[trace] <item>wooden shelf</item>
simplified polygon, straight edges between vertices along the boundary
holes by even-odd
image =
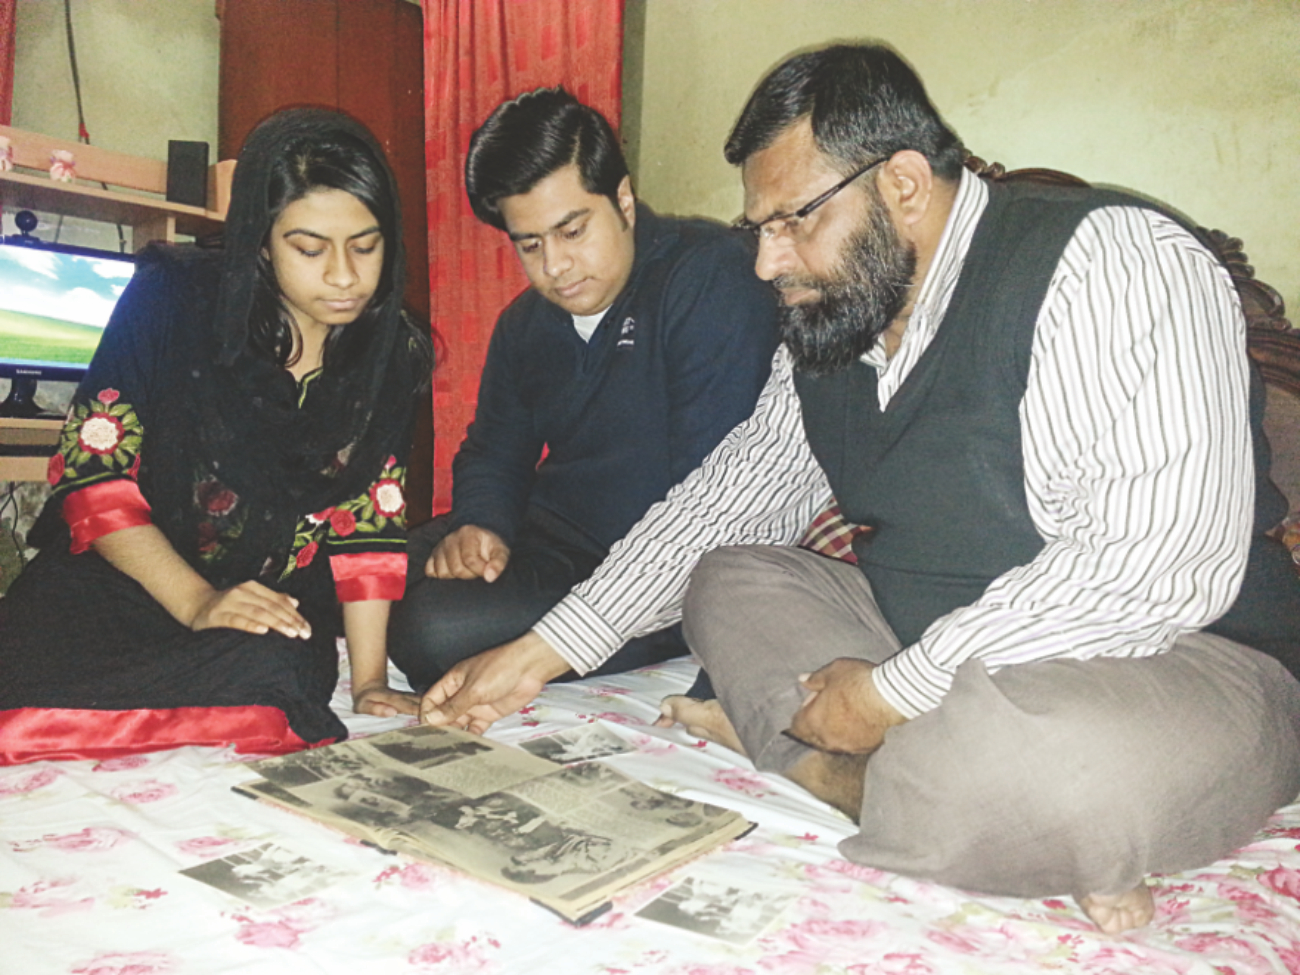
[[[0,202],[6,209],[27,209],[131,226],[134,252],[155,240],[174,242],[177,234],[203,236],[221,231],[235,161],[224,161],[208,168],[208,209],[170,202],[165,199],[167,165],[161,161],[136,157],[0,125],[0,135],[9,140],[17,170],[0,172]],[[78,180],[71,183],[55,181],[44,174],[53,150],[69,151],[75,157]],[[110,190],[94,184],[109,184]]]
[[[177,234],[202,236],[220,231],[223,225],[221,215],[215,212],[136,194],[60,182],[10,171],[0,173],[0,203],[7,209],[29,209],[130,226],[133,232],[133,250],[139,250],[152,240],[174,241]]]
[[[55,452],[63,425],[62,419],[34,419],[0,418],[0,444],[7,446],[27,446],[40,451],[35,454],[11,455],[0,455],[0,481],[45,481],[50,456]]]

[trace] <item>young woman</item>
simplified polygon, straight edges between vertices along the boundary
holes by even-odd
[[[347,636],[355,711],[381,715],[414,712],[415,699],[387,688],[385,638],[389,602],[402,596],[406,564],[402,489],[415,392],[429,379],[432,355],[428,332],[402,313],[403,259],[397,191],[381,148],[363,127],[333,112],[302,109],[279,113],[253,131],[238,159],[222,252],[159,246],[144,251],[72,406],[49,476],[55,492],[31,535],[42,551],[0,601],[0,762],[112,756],[185,744],[229,744],[247,752],[278,753],[341,739],[347,732],[328,706],[338,678],[336,637]]]

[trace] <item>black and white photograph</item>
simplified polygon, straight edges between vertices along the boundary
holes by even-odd
[[[535,806],[509,793],[497,793],[446,805],[431,820],[437,825],[464,835],[477,837],[497,847],[510,850],[527,850],[552,842],[557,832],[557,827],[548,821],[544,812]]]
[[[287,789],[349,775],[365,767],[367,763],[364,758],[347,747],[326,749],[312,749],[277,758],[264,760],[259,763],[258,772],[273,783]]]
[[[533,739],[522,743],[520,747],[536,756],[561,764],[568,764],[590,761],[632,751],[632,746],[602,725],[592,724]]]
[[[502,877],[519,884],[544,884],[559,877],[572,878],[583,875],[607,873],[634,859],[636,855],[634,851],[608,837],[573,829],[568,829],[550,842],[513,854],[501,870]]]
[[[220,890],[255,907],[269,909],[297,901],[323,890],[349,874],[343,871],[309,859],[283,847],[270,843],[264,843],[256,847],[182,870],[181,874]]]
[[[432,817],[447,804],[463,798],[459,793],[438,787],[420,779],[390,770],[371,768],[357,772],[344,779],[330,783],[328,797],[310,796],[311,800],[336,814],[370,826],[385,828],[397,828]]]
[[[758,890],[733,886],[691,876],[670,889],[637,912],[637,916],[680,928],[737,945],[747,944],[760,935],[795,897],[793,893]]]
[[[479,755],[490,750],[489,746],[479,741],[454,740],[432,728],[419,727],[404,730],[403,735],[371,743],[375,749],[393,760],[421,769],[433,768],[450,762]]]

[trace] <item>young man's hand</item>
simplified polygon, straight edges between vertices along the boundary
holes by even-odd
[[[469,579],[482,578],[491,583],[506,569],[510,556],[510,547],[494,532],[472,525],[466,525],[448,534],[431,553],[425,567],[426,576],[438,579]]]

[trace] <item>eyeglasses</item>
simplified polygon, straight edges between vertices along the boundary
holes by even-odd
[[[883,156],[873,160],[793,212],[775,214],[754,224],[742,216],[732,224],[734,229],[750,232],[761,241],[768,240],[778,236],[793,240],[799,239],[800,226],[806,218],[865,173],[893,156]]]

